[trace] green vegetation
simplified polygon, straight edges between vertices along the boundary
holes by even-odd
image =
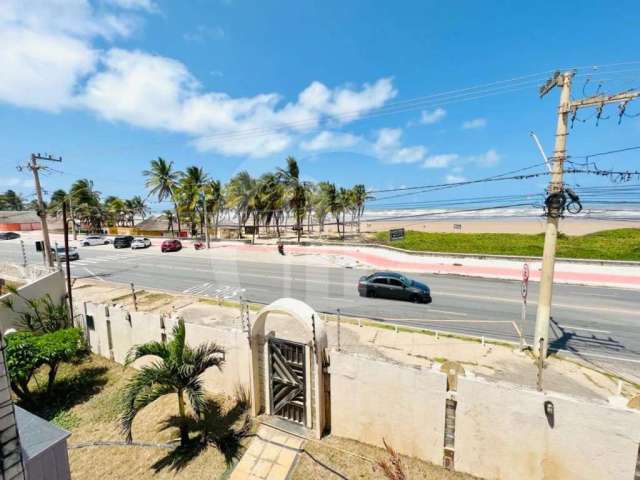
[[[18,315],[21,326],[33,332],[51,332],[71,326],[70,315],[66,301],[54,302],[49,294],[32,299],[22,296],[15,285],[7,285],[7,291],[11,293],[16,297],[21,299],[24,305],[23,308],[17,308],[13,297],[3,299],[1,303],[6,307]]]
[[[544,240],[544,234],[527,235],[522,234],[476,233],[440,233],[408,231],[404,240],[389,242],[388,232],[379,232],[376,237],[377,242],[408,250],[453,253],[467,253],[524,256],[542,256]],[[558,240],[557,257],[564,258],[640,261],[640,229],[626,228],[599,232],[581,236],[567,236],[561,234]]]
[[[128,442],[132,441],[133,420],[142,409],[165,395],[172,393],[177,395],[179,416],[175,419],[180,432],[181,447],[186,447],[189,443],[189,421],[185,407],[185,395],[187,396],[193,410],[198,418],[207,411],[202,382],[199,378],[209,367],[222,367],[224,350],[213,343],[204,343],[192,350],[186,343],[186,333],[184,320],[180,319],[172,333],[172,339],[167,343],[151,342],[133,347],[127,356],[126,365],[146,355],[159,356],[159,360],[141,368],[126,385],[123,396],[123,408],[120,420],[122,430]]]
[[[30,383],[37,371],[44,367],[48,367],[46,392],[51,395],[59,367],[64,362],[76,362],[88,353],[81,331],[75,328],[68,328],[38,335],[30,331],[20,331],[5,336],[6,346],[5,351],[7,368],[11,379],[11,386],[13,390],[23,402],[35,404],[34,398],[30,389]]]

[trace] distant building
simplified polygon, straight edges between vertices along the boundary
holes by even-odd
[[[41,230],[41,221],[35,211],[31,210],[26,210],[24,211],[0,211],[0,231],[13,231],[15,232],[24,231]]]

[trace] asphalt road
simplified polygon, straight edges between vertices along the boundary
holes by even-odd
[[[434,301],[428,305],[359,297],[357,290],[357,278],[371,271],[357,269],[215,259],[207,257],[205,253],[200,257],[171,253],[161,254],[158,247],[135,251],[100,246],[80,248],[81,260],[71,262],[73,277],[93,277],[107,281],[127,283],[133,282],[137,288],[153,288],[212,297],[237,298],[241,295],[250,302],[267,303],[284,296],[293,297],[307,302],[318,311],[335,313],[338,308],[345,314],[372,318],[406,325],[514,341],[518,338],[511,321],[516,321],[522,329],[528,343],[532,342],[537,296],[537,284],[530,283],[526,321],[521,323],[522,302],[519,282],[443,275],[406,275],[429,284]],[[571,352],[602,366],[615,366],[629,372],[640,364],[640,292],[622,289],[584,286],[556,285],[554,292],[551,348]],[[0,262],[21,262],[20,246],[16,241],[3,241],[0,245]],[[41,256],[31,246],[27,252],[28,262],[42,262]]]

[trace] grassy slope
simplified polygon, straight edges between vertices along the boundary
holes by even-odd
[[[516,234],[480,233],[439,233],[408,231],[404,240],[388,242],[388,232],[379,232],[376,238],[379,242],[407,250],[458,253],[468,253],[529,256],[541,256],[543,251],[544,235],[540,234],[532,235]],[[561,235],[558,241],[558,249],[557,253],[559,257],[572,258],[614,260],[629,260],[640,261],[640,229],[629,228],[604,231],[582,236],[570,236]]]
[[[134,371],[93,354],[90,358],[77,365],[63,364],[60,369],[52,398],[47,398],[34,382],[33,386],[36,393],[37,405],[23,405],[31,411],[71,432],[67,444],[72,445],[99,440],[123,441],[123,436],[118,427],[118,420],[121,391]],[[103,446],[69,450],[69,455],[72,478],[82,480],[113,479],[121,480],[221,478],[227,468],[222,454],[211,446],[195,451],[194,458],[185,457],[184,464],[178,468],[170,463],[172,450],[129,446]],[[175,395],[166,395],[141,411],[134,423],[134,440],[155,443],[166,443],[179,437],[176,427],[163,428],[163,423],[177,414],[177,403]],[[44,384],[45,378],[41,371],[38,381],[40,385]]]

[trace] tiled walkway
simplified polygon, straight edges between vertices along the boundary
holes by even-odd
[[[228,480],[285,480],[301,447],[304,440],[300,438],[270,427],[262,425],[253,439],[249,447],[234,469]]]

